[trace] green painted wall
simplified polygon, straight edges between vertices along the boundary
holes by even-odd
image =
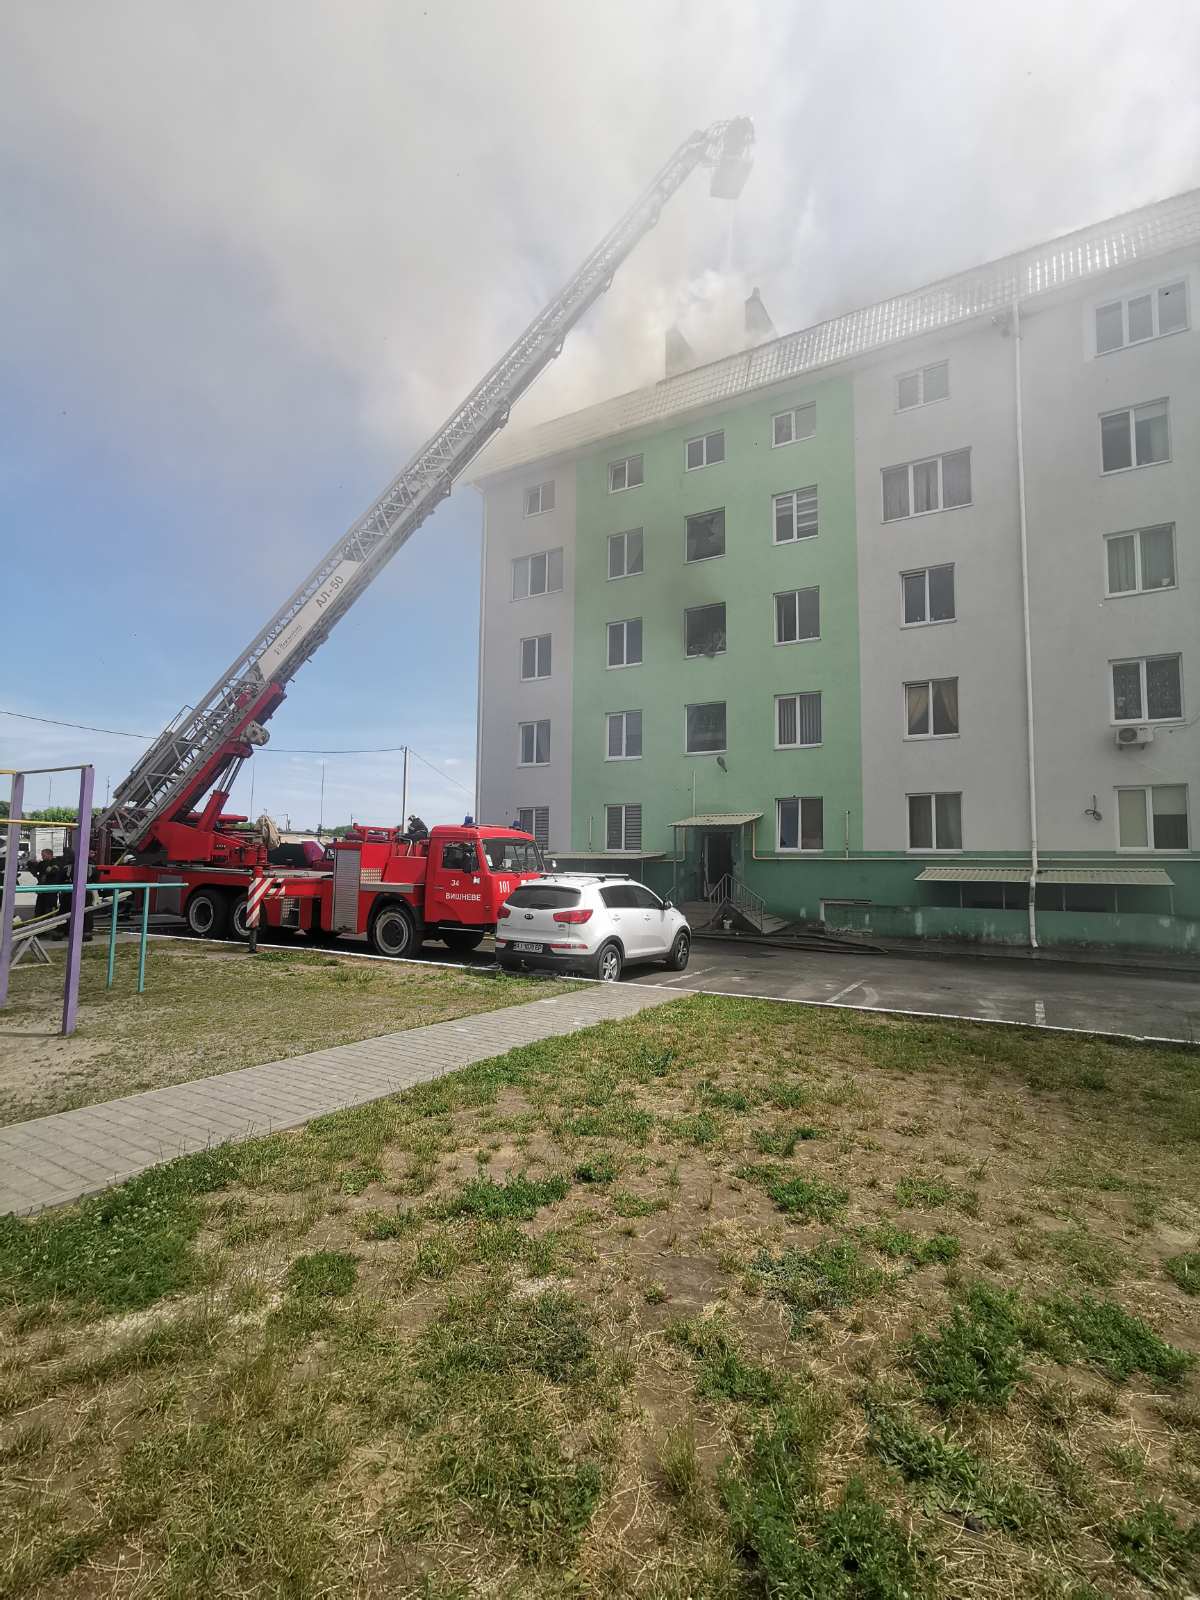
[[[575,659],[573,665],[572,848],[603,851],[605,803],[638,802],[643,806],[643,850],[672,851],[671,822],[694,811],[707,812],[762,811],[759,841],[774,849],[776,797],[822,795],[826,846],[843,849],[845,812],[851,815],[850,849],[862,847],[856,548],[851,387],[839,380],[781,391],[755,404],[705,414],[703,432],[724,428],[726,460],[709,468],[685,472],[685,442],[702,430],[695,424],[631,436],[577,463]],[[823,694],[823,745],[788,752],[774,749],[774,695],[813,690]],[[821,639],[776,646],[772,596],[780,590],[820,586]],[[784,546],[773,543],[772,494],[816,483],[819,491],[819,535]],[[714,757],[685,754],[685,706],[720,699],[727,703],[727,773]],[[728,651],[711,659],[684,656],[684,610],[719,599],[727,605]],[[691,565],[685,561],[685,517],[722,506],[726,513],[726,555]],[[605,713],[629,709],[643,711],[644,756],[637,761],[606,761]],[[621,669],[606,667],[606,623],[639,615],[644,623],[643,665]],[[645,572],[612,582],[607,579],[607,536],[639,526],[645,531]],[[772,415],[811,400],[817,404],[817,432],[809,439],[772,449]],[[645,484],[623,493],[608,493],[607,462],[639,451],[644,456]]]

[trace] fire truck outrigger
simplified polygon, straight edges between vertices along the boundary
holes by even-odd
[[[718,198],[736,199],[749,171],[754,134],[749,119],[738,118],[690,135],[569,281],[359,520],[336,543],[196,706],[183,708],[116,789],[97,825],[103,876],[113,880],[162,874],[183,882],[182,911],[194,932],[248,936],[245,907],[251,883],[270,869],[262,836],[224,809],[242,765],[269,737],[264,725],[282,702],[290,681],[377,575],[445,497],[472,459],[508,421],[512,406],[563,348],[565,337],[610,284],[616,271],[696,166],[711,168],[710,192]],[[366,933],[379,953],[406,956],[426,935],[468,949],[494,928],[499,905],[513,886],[543,869],[534,839],[508,828],[434,828],[427,839],[415,839],[394,828],[359,827],[335,846],[331,869],[283,870],[261,910],[266,924],[325,934]]]

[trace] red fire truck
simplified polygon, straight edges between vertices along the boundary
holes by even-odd
[[[396,957],[410,956],[425,938],[439,939],[454,953],[473,950],[496,925],[499,907],[514,888],[544,871],[542,854],[532,837],[508,828],[436,825],[426,837],[415,839],[395,828],[357,825],[334,844],[332,869],[281,869],[210,865],[171,866],[170,875],[187,886],[181,891],[161,890],[158,908],[164,910],[168,894],[177,893],[190,931],[198,936],[249,938],[248,895],[254,880],[265,876],[270,885],[259,906],[260,927],[291,929],[318,937],[365,933],[376,953]],[[141,863],[109,865],[104,876],[114,881],[138,879],[148,869]],[[230,833],[245,819],[227,818]]]
[[[447,495],[468,464],[508,420],[511,408],[560,351],[567,334],[612,282],[613,275],[691,172],[702,165],[711,169],[710,193],[719,198],[736,199],[749,170],[754,134],[750,120],[741,117],[690,135],[575,274],[359,520],[336,543],[197,704],[182,709],[120,784],[97,825],[101,874],[115,880],[161,875],[184,882],[181,909],[195,933],[246,932],[246,902],[253,883],[270,871],[264,834],[224,809],[242,765],[269,737],[264,725],[284,699],[291,680],[392,557]],[[484,827],[438,828],[421,840],[390,828],[358,827],[335,848],[332,869],[284,870],[261,905],[267,924],[325,933],[366,932],[378,951],[402,956],[426,934],[461,948],[480,942],[507,891],[543,867],[536,843],[516,830]]]

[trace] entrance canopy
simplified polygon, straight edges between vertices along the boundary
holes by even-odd
[[[1156,867],[1135,868],[1109,867],[1103,868],[1052,868],[1039,871],[1036,880],[1039,885],[1087,885],[1121,887],[1173,887],[1173,880],[1164,869]],[[916,881],[967,883],[999,883],[1028,884],[1029,868],[1010,867],[931,866],[918,873]]]
[[[748,813],[740,812],[725,814],[700,814],[671,823],[672,828],[684,827],[725,828],[739,827],[762,818],[763,812]]]

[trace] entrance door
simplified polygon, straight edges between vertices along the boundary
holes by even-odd
[[[718,884],[721,879],[733,873],[733,836],[729,830],[710,830],[703,835],[703,856],[706,893]]]

